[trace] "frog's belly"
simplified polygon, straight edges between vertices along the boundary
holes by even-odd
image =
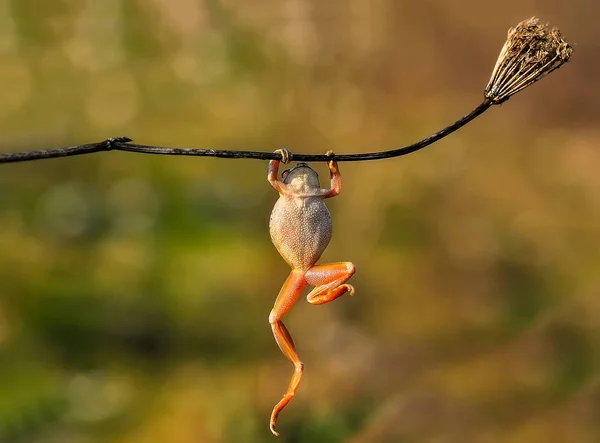
[[[276,203],[271,215],[270,224],[270,233],[272,241],[283,258],[295,269],[306,270],[316,263],[326,248],[331,238],[332,228],[331,216],[322,199],[300,198],[291,199],[283,196]]]

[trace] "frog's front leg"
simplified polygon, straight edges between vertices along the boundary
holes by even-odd
[[[315,287],[307,296],[307,301],[314,305],[323,304],[334,300],[347,292],[351,295],[354,295],[354,289],[352,285],[344,283],[355,273],[355,267],[350,261],[330,264],[316,265],[310,268],[306,273],[305,278],[307,283]]]
[[[299,386],[302,376],[304,366],[300,359],[296,350],[294,342],[289,332],[281,320],[297,300],[306,284],[303,272],[293,269],[281,289],[269,317],[269,319],[276,342],[283,353],[294,365],[294,373],[290,382],[287,392],[274,408],[271,415],[270,424],[270,431],[277,436],[280,434],[275,429],[276,422],[279,414],[291,400],[295,394]]]

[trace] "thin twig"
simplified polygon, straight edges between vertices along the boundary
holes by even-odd
[[[490,106],[504,102],[510,97],[557,69],[569,60],[573,48],[562,36],[558,29],[551,29],[534,17],[520,23],[509,31],[507,40],[502,49],[491,78],[484,92],[484,100],[471,112],[454,123],[418,142],[402,148],[377,152],[334,155],[336,161],[365,161],[403,156],[419,150],[441,139],[455,131],[485,112]],[[174,148],[134,144],[129,137],[120,137],[96,143],[55,149],[18,153],[0,154],[0,164],[78,155],[114,150],[151,154],[196,156],[226,158],[244,158],[264,160],[281,159],[281,155],[270,152],[227,150]],[[329,161],[332,157],[322,154],[298,154],[290,153],[290,160],[313,162]]]
[[[178,148],[151,146],[131,143],[131,139],[127,137],[120,137],[106,140],[101,142],[71,147],[20,153],[14,153],[0,154],[0,163],[18,162],[79,155],[112,150],[139,153],[163,155],[178,155],[226,158],[269,160],[274,159],[281,159],[281,154],[270,152],[208,149]],[[485,100],[471,112],[452,124],[424,139],[406,147],[385,151],[367,153],[334,155],[335,161],[362,161],[382,159],[402,156],[419,150],[441,139],[455,131],[485,112],[493,104],[489,99]],[[331,157],[324,154],[295,154],[290,152],[290,160],[295,161],[317,162],[331,160]]]
[[[75,146],[45,150],[41,150],[26,152],[10,153],[0,154],[0,163],[6,163],[21,162],[53,158],[64,157],[87,154],[104,151],[108,151],[119,148],[115,145],[129,142],[131,139],[127,137],[119,137],[113,139],[111,138],[101,142]]]

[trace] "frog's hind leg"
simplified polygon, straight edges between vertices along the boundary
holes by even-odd
[[[273,434],[279,435],[275,430],[276,422],[279,414],[291,400],[295,394],[299,386],[302,376],[304,366],[300,359],[296,350],[294,342],[289,332],[281,320],[297,300],[306,284],[303,271],[292,270],[281,289],[274,306],[270,314],[269,319],[276,342],[285,356],[294,364],[294,373],[290,382],[287,392],[280,401],[274,408],[271,415],[270,424],[270,429]]]
[[[316,265],[309,269],[305,276],[307,283],[315,287],[307,296],[307,301],[313,305],[323,304],[334,300],[347,292],[351,295],[354,295],[354,287],[346,283],[355,272],[355,267],[350,261],[330,264]]]

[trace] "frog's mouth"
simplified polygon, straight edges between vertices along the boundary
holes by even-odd
[[[318,173],[313,169],[310,167],[308,163],[302,162],[298,162],[294,167],[287,169],[282,172],[282,179],[285,180],[286,176],[291,172],[297,169],[302,168],[308,168],[318,176]]]

